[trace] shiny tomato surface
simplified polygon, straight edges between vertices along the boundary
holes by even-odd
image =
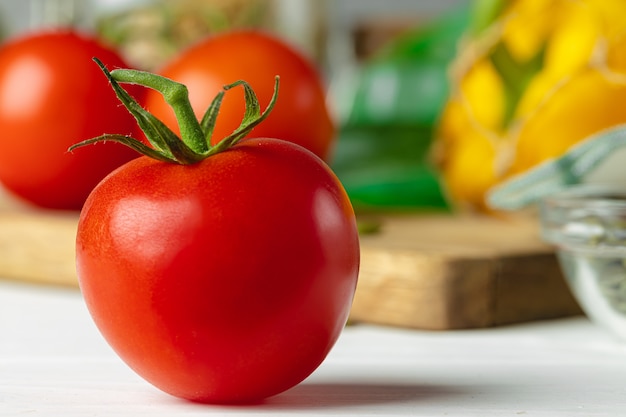
[[[39,206],[57,209],[80,209],[91,189],[112,170],[137,156],[135,152],[119,144],[107,143],[76,153],[69,153],[67,148],[78,142],[110,132],[135,135],[137,131],[135,120],[120,104],[111,88],[103,81],[104,76],[92,59],[97,56],[110,68],[127,67],[121,57],[113,50],[91,37],[67,30],[33,33],[11,40],[0,46],[0,183],[14,194]],[[131,87],[132,94],[140,99],[142,91]]]
[[[188,86],[190,99],[195,112],[200,118],[216,95],[222,90],[223,86],[241,80],[248,82],[256,93],[261,103],[268,103],[272,95],[275,76],[280,76],[280,98],[268,119],[254,129],[250,136],[278,138],[296,143],[310,150],[325,160],[329,159],[336,131],[326,101],[325,90],[321,77],[312,61],[282,40],[264,33],[252,31],[237,31],[211,36],[184,51],[158,71],[159,74]],[[245,104],[243,91],[239,90],[226,93],[212,138],[212,143],[217,143],[238,127],[244,114]],[[178,128],[173,112],[157,91],[148,91],[145,108],[176,132]]]
[[[208,403],[236,403],[258,401],[292,387],[312,373],[322,362],[345,326],[356,285],[359,266],[359,244],[354,212],[344,189],[324,162],[302,147],[277,139],[248,139],[199,163],[187,166],[156,161],[143,156],[116,170],[95,188],[81,212],[77,237],[77,272],[86,303],[99,329],[120,357],[136,372],[161,390],[182,398]]]

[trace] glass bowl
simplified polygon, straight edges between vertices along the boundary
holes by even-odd
[[[626,341],[626,187],[590,185],[577,185],[543,199],[539,203],[542,236],[544,240],[556,246],[559,263],[569,286],[584,312],[594,322],[606,328],[622,340]]]

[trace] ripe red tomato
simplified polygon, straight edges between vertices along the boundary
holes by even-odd
[[[310,152],[287,141],[272,139],[247,139],[194,165],[167,164],[143,156],[114,171],[93,190],[80,215],[77,239],[77,269],[82,292],[96,324],[115,351],[136,372],[161,390],[176,396],[202,402],[231,403],[255,401],[282,392],[303,380],[321,363],[337,339],[347,319],[357,280],[359,261],[359,244],[354,214],[348,198],[337,178],[323,161]]]
[[[96,55],[110,67],[127,67],[116,52],[90,37],[64,30],[30,34],[8,42],[0,47],[0,182],[15,195],[43,207],[58,209],[80,209],[91,189],[110,171],[137,156],[135,152],[119,144],[109,143],[76,153],[68,153],[68,147],[77,142],[112,131],[135,135],[137,131],[134,119],[119,103],[113,92],[102,79],[102,73],[91,59]],[[139,98],[143,90],[134,90],[133,94]]]
[[[311,61],[281,40],[260,32],[248,31],[237,31],[210,37],[185,51],[159,71],[161,75],[187,85],[192,106],[196,114],[202,115],[223,86],[241,79],[249,83],[257,94],[260,102],[268,102],[271,96],[274,77],[279,74],[281,80],[280,99],[268,119],[253,131],[254,137],[268,137],[284,139],[301,145],[328,161],[336,131],[327,106],[322,80]],[[224,99],[212,139],[213,145],[239,127],[244,111],[244,100],[243,93],[227,95]],[[158,92],[148,91],[146,99],[146,108],[169,127],[177,132],[177,125],[173,112]]]

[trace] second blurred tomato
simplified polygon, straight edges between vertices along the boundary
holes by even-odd
[[[324,159],[328,160],[336,131],[327,106],[323,82],[313,62],[281,39],[256,31],[241,30],[212,36],[183,51],[158,72],[162,75],[186,85],[189,90],[190,101],[198,117],[202,116],[215,96],[221,91],[224,85],[240,80],[246,80],[257,94],[262,107],[269,102],[273,92],[275,75],[280,76],[280,89],[277,103],[268,119],[253,131],[252,136],[279,138],[301,145]],[[226,93],[211,142],[215,144],[228,135],[240,124],[245,109],[243,93],[238,90]],[[177,126],[173,112],[157,92],[149,90],[146,97],[146,108],[176,132]]]

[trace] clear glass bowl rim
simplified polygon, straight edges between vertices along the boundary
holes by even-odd
[[[604,209],[622,210],[626,210],[626,186],[612,185],[603,185],[586,184],[582,185],[577,185],[543,198],[540,205],[548,205],[555,208],[593,208],[600,207]]]
[[[543,239],[564,249],[592,252],[597,255],[606,256],[626,256],[626,186],[614,185],[584,184],[571,187],[565,190],[543,198],[539,203],[541,230]]]

